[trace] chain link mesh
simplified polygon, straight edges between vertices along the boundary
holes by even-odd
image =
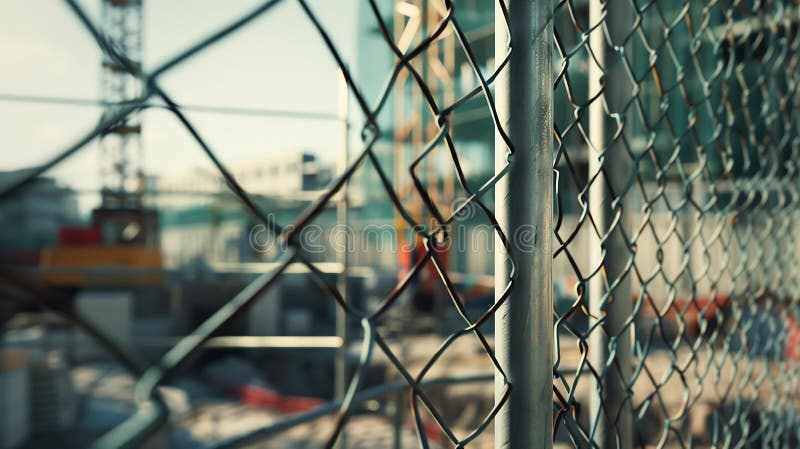
[[[797,363],[800,358],[800,327],[797,323],[798,247],[797,124],[800,5],[790,0],[727,0],[668,2],[633,0],[561,0],[554,5],[554,118],[556,202],[554,274],[556,281],[554,397],[556,443],[578,448],[589,447],[796,447],[800,442]],[[128,59],[74,0],[65,1],[107,58],[144,82],[141,96],[111,107],[93,130],[0,193],[0,199],[8,198],[129,116],[159,101],[179,120],[249,213],[286,243],[276,269],[263,274],[166,353],[157,365],[147,366],[71,311],[59,295],[4,269],[3,288],[67,315],[109,349],[136,377],[137,413],[95,443],[97,447],[138,447],[161,429],[169,414],[157,388],[175,379],[210,338],[276,283],[291,264],[303,264],[328,298],[363,328],[361,361],[342,400],[213,445],[217,447],[238,447],[265,440],[289,428],[331,414],[337,416],[324,447],[333,447],[360,401],[407,389],[419,447],[432,447],[425,424],[432,420],[443,433],[442,446],[466,447],[483,433],[491,434],[492,419],[512,394],[509,382],[494,356],[493,343],[481,330],[514,287],[511,279],[494,305],[477,317],[470,316],[439,248],[449,239],[448,226],[466,209],[477,211],[490,223],[504,250],[510,246],[485,198],[506,172],[506,167],[476,189],[462,168],[450,121],[453,113],[479,97],[495,131],[513,152],[494,105],[492,84],[510,56],[497,55],[492,73],[485,73],[455,13],[459,2],[442,1],[442,19],[402,51],[375,0],[368,0],[376,25],[396,63],[383,89],[375,98],[367,98],[314,11],[305,0],[298,3],[341,70],[365,124],[361,134],[362,145],[341,175],[292,223],[276,223],[217,158],[216,152],[159,83],[161,76],[270,11],[282,1],[267,1],[148,72]],[[303,229],[336,198],[358,170],[374,170],[401,221],[424,242],[424,253],[375,310],[360,310],[331,284],[299,244]],[[427,269],[435,269],[451,306],[463,319],[463,328],[448,336],[417,373],[407,368],[376,324],[397,304],[401,293]],[[472,430],[457,435],[424,388],[442,381],[427,378],[444,353],[462,338],[473,338],[506,388]],[[396,88],[417,89],[425,102],[432,138],[415,150],[408,172],[425,219],[409,211],[408,196],[375,154],[375,146],[384,132],[377,118]],[[446,34],[452,34],[478,84],[461,98],[444,102],[438,89],[430,85],[418,61]],[[451,171],[467,198],[452,209],[433,199],[419,168],[439,147],[447,151]],[[377,352],[398,372],[399,382],[363,390],[363,376]],[[447,382],[483,382],[493,377],[476,375]]]
[[[40,175],[86,147],[93,140],[126,118],[151,105],[148,100],[161,101],[191,135],[205,157],[209,158],[238,200],[270,232],[280,237],[286,250],[280,255],[277,268],[260,276],[166,353],[157,365],[145,366],[122,347],[42,292],[41,288],[11,274],[5,277],[16,293],[58,310],[83,327],[123,362],[137,377],[134,396],[137,406],[135,414],[95,442],[95,447],[137,448],[155,435],[168,419],[169,411],[160,394],[158,387],[175,379],[205,343],[274,285],[291,264],[300,264],[307,268],[313,281],[353,320],[359,321],[363,330],[360,362],[343,399],[306,414],[218,443],[214,447],[238,447],[256,442],[298,424],[329,414],[335,414],[336,420],[324,447],[334,446],[358,402],[376,396],[376,390],[361,391],[363,379],[375,353],[379,351],[399,373],[402,382],[379,388],[377,392],[410,391],[410,407],[420,447],[431,447],[426,427],[432,423],[440,429],[446,444],[463,447],[483,432],[499,409],[506,403],[510,390],[507,379],[505,392],[484,418],[478,420],[474,429],[458,437],[429,397],[424,386],[438,383],[427,374],[458,338],[474,338],[486,356],[486,366],[504,376],[489,342],[479,327],[490,320],[507,293],[479,317],[470,317],[440,255],[440,248],[447,240],[447,228],[465,208],[476,208],[499,230],[491,209],[483,203],[483,198],[503,175],[504,171],[488,180],[478,189],[471,189],[459,159],[459,153],[450,134],[450,115],[472,99],[483,96],[485,107],[501,134],[490,86],[506,60],[499,60],[495,72],[483,73],[449,0],[441,3],[442,19],[425,30],[427,34],[416,38],[406,51],[400,50],[375,0],[370,0],[369,5],[389,51],[397,57],[393,69],[382,91],[374,98],[366,98],[332,39],[307,1],[297,1],[329,53],[318,57],[332,57],[341,71],[365,124],[361,132],[361,146],[346,168],[316,200],[290,224],[279,223],[256,202],[219,160],[216,152],[160,84],[161,77],[214,44],[227,38],[283,2],[277,0],[267,1],[227,26],[218,30],[148,72],[129,59],[121,46],[110,40],[76,0],[66,0],[76,18],[93,37],[105,58],[142,81],[143,90],[140,96],[110,107],[100,122],[92,131],[0,193],[0,199],[14,195]],[[357,171],[370,169],[375,171],[396,212],[424,245],[424,252],[405,276],[375,310],[360,310],[331,284],[304,250],[300,235],[322,210],[333,202]],[[463,318],[463,329],[448,336],[418,372],[412,372],[402,363],[376,325],[396,303],[401,294],[423,271],[435,269],[455,311]],[[435,136],[420,148],[414,148],[414,160],[408,168],[415,194],[421,199],[426,219],[411,214],[373,148],[384,132],[377,119],[393,89],[410,88],[421,92],[429,113],[430,126],[436,126]],[[461,98],[440,104],[434,89],[426,83],[417,61],[445,32],[454,35],[479,84]],[[440,146],[447,150],[456,179],[468,197],[454,209],[433,202],[419,170],[434,149]],[[492,380],[492,375],[449,380],[456,383]],[[407,85],[398,87],[395,82],[402,71]],[[497,233],[502,242],[507,243],[502,233]]]
[[[798,5],[793,1],[664,1],[610,0],[602,3],[565,0],[555,5],[554,22],[556,52],[555,121],[558,219],[553,277],[568,279],[557,311],[556,438],[577,447],[796,447],[798,443],[797,332],[798,243],[797,239]]]

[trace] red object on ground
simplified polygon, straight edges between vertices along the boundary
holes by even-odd
[[[422,424],[424,432],[428,440],[432,441],[437,444],[441,444],[444,440],[442,431],[436,422],[432,421],[424,420],[423,419]]]
[[[249,385],[232,385],[225,388],[227,392],[238,399],[245,404],[257,407],[262,407],[274,409],[284,413],[298,413],[308,411],[323,405],[325,401],[317,398],[290,396],[282,395],[279,393],[264,387]]]
[[[697,336],[699,333],[699,320],[701,316],[707,321],[713,321],[717,312],[728,306],[729,297],[724,294],[718,294],[713,297],[700,297],[685,299],[676,299],[665,315],[675,321],[682,320],[685,326],[685,331],[688,336]]]
[[[59,245],[66,246],[100,245],[101,241],[101,233],[100,229],[92,227],[87,228],[79,227],[64,227],[59,230],[58,239]]]
[[[800,327],[794,317],[789,317],[787,321],[787,336],[784,351],[784,361],[800,362]]]
[[[310,411],[323,405],[327,402],[318,398],[291,396],[282,395],[275,391],[264,387],[251,385],[228,385],[224,390],[229,394],[237,398],[243,403],[251,406],[268,408],[277,410],[283,413],[292,414]],[[435,421],[422,419],[422,424],[423,430],[428,440],[438,444],[444,443],[444,436],[442,431]]]

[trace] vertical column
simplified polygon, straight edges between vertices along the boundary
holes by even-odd
[[[337,260],[340,270],[337,275],[337,288],[343,297],[348,301],[347,293],[350,240],[350,234],[348,213],[349,209],[348,182],[343,187],[337,203],[337,222],[343,230],[343,251],[337,253]],[[346,393],[348,381],[347,376],[347,343],[348,339],[347,314],[341,307],[337,306],[336,311],[336,333],[340,340],[341,347],[337,349],[335,358],[334,391],[336,399],[343,399]],[[349,155],[349,90],[344,74],[340,72],[338,80],[338,93],[337,118],[341,127],[341,140],[337,171],[342,174],[347,170]],[[343,429],[338,439],[338,449],[347,449],[347,438],[346,429]]]
[[[509,276],[513,275],[513,288],[510,296],[495,314],[495,341],[497,358],[513,385],[509,401],[497,415],[495,423],[496,447],[510,449],[551,448],[553,443],[553,372],[552,227],[553,205],[552,64],[552,1],[502,0],[509,10],[511,59],[496,81],[496,104],[501,125],[505,129],[513,147],[513,155],[501,136],[496,135],[495,148],[497,172],[510,162],[510,170],[496,186],[495,201],[497,219],[512,245],[513,273],[503,247],[496,244],[495,257],[496,297],[505,288]],[[495,60],[499,63],[509,51],[509,38],[504,16],[498,3],[495,13]],[[495,380],[496,398],[504,389],[502,376]]]
[[[591,183],[589,194],[589,207],[593,222],[600,236],[590,239],[589,255],[591,268],[604,267],[590,279],[588,293],[591,327],[589,355],[591,364],[600,375],[600,379],[595,379],[590,398],[590,432],[594,432],[594,441],[600,449],[630,449],[632,445],[632,432],[633,418],[627,385],[632,375],[632,325],[625,329],[625,324],[632,312],[630,281],[625,272],[629,251],[621,230],[626,222],[624,215],[617,221],[616,216],[624,213],[621,201],[615,197],[628,177],[626,156],[622,147],[610,140],[606,122],[609,116],[603,104],[612,112],[617,112],[624,94],[620,76],[624,75],[618,62],[614,73],[610,73],[614,60],[603,28],[614,40],[628,15],[623,11],[624,3],[618,0],[593,0],[589,2],[590,27],[605,22],[591,32],[589,44],[596,62],[589,60],[588,80],[590,97],[596,95],[602,88],[602,93],[589,107],[588,177]],[[608,188],[616,186],[613,193]]]

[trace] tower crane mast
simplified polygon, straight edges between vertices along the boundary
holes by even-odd
[[[142,170],[141,123],[139,115],[135,113],[128,116],[101,136],[101,154],[100,171],[102,186],[102,208],[138,208],[142,206],[142,192],[144,188],[144,178]],[[142,0],[102,0],[101,9],[101,20],[104,31],[112,44],[133,63],[140,66],[142,60],[143,32],[142,28],[143,8]],[[101,98],[107,109],[107,113],[112,112],[121,105],[138,97],[142,90],[141,81],[114,61],[104,55],[101,64]]]

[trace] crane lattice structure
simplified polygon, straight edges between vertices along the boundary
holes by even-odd
[[[144,186],[142,163],[141,134],[142,130],[140,115],[131,114],[101,135],[101,158],[102,204],[104,208],[140,208]],[[141,65],[143,41],[142,23],[143,21],[142,0],[103,0],[101,7],[102,24],[107,37],[118,49],[120,54],[126,55],[129,64]],[[105,54],[102,61],[101,82],[101,98],[106,107],[106,113],[111,114],[121,105],[133,100],[139,96],[142,90],[141,81],[122,66],[121,62],[112,60]]]

